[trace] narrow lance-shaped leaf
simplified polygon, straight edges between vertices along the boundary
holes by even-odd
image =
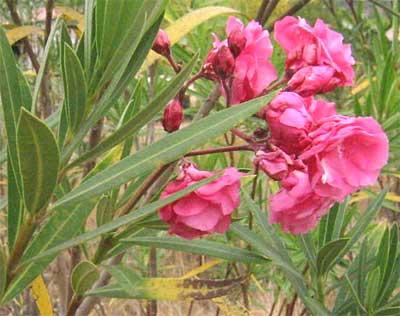
[[[34,116],[29,112],[22,108],[18,125],[17,136],[18,151],[23,183],[23,194],[26,208],[31,212],[34,213],[46,206],[51,196],[56,184],[58,172],[59,156],[58,147],[54,137],[51,131],[46,124]]]
[[[62,237],[62,233],[60,227],[52,227],[55,225],[46,225],[52,233],[51,237],[52,241],[58,237],[58,243],[53,242],[50,246],[49,240],[42,240],[36,243],[38,247],[35,251],[28,249],[25,254],[20,263],[22,266],[55,254],[65,249],[78,245],[95,238],[112,231],[124,225],[136,223],[153,214],[159,209],[168,204],[184,196],[217,178],[217,176],[213,176],[198,182],[195,184],[170,196],[147,205],[133,212],[115,219],[93,230],[78,236],[70,240],[63,242],[59,241]],[[77,218],[79,214],[78,214],[73,210],[69,212],[68,218]],[[57,217],[65,216],[65,212],[60,212],[60,216],[58,216],[59,211],[57,209],[55,215],[50,220],[50,221]],[[63,226],[66,226],[67,220],[64,220]],[[62,221],[62,217],[57,220]],[[28,248],[33,248],[33,244]],[[36,239],[39,239],[40,233]],[[79,206],[76,210],[80,210]],[[45,231],[44,227],[42,231]]]
[[[82,261],[74,268],[71,277],[71,283],[73,291],[77,294],[82,294],[92,287],[94,283],[99,277],[100,274],[98,268],[92,263],[88,261]]]
[[[317,269],[319,274],[322,275],[326,274],[331,266],[332,262],[334,262],[339,253],[341,252],[346,245],[349,239],[347,238],[341,238],[343,239],[334,240],[327,243],[324,247],[319,250],[317,257]]]
[[[65,104],[68,121],[71,131],[75,131],[79,126],[85,116],[87,92],[86,82],[84,72],[79,60],[74,51],[68,44],[64,43],[64,65],[63,69],[65,72],[63,75],[64,82]]]
[[[10,157],[10,162],[13,169],[18,190],[22,193],[22,184],[19,167],[16,139],[16,132],[20,108],[23,106],[29,108],[31,104],[23,104],[23,99],[19,79],[22,75],[17,66],[15,58],[4,31],[2,27],[0,27],[0,92],[7,136],[8,145],[8,149]]]
[[[127,182],[133,178],[156,168],[174,161],[178,159],[194,148],[197,148],[212,139],[222,134],[237,124],[237,123],[255,113],[262,107],[270,101],[273,96],[273,94],[267,96],[261,97],[242,104],[240,107],[233,107],[211,115],[194,123],[189,126],[178,131],[170,134],[135,154],[124,159],[113,166],[99,173],[83,183],[56,203],[54,207],[58,207],[75,204],[102,194]]]
[[[89,159],[92,159],[104,153],[124,140],[138,132],[142,127],[152,120],[155,115],[165,106],[167,102],[175,96],[191,72],[195,63],[197,60],[198,55],[196,54],[189,63],[176,77],[171,80],[161,93],[156,96],[145,108],[132,118],[125,123],[112,134],[91,150],[80,157],[72,163],[69,167],[75,166]]]
[[[163,236],[164,237],[139,237],[129,238],[121,240],[123,242],[129,243],[133,245],[137,245],[151,247],[155,247],[163,249],[170,249],[172,250],[205,255],[230,261],[249,263],[261,263],[266,262],[266,258],[263,257],[256,252],[238,248],[223,244],[218,242],[206,240],[193,240],[189,243],[185,240],[180,238]]]

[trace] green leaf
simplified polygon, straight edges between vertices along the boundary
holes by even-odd
[[[336,257],[335,261],[331,263],[331,267],[338,263],[341,258],[346,254],[359,239],[362,235],[370,223],[374,218],[380,209],[387,191],[383,190],[369,206],[361,218],[352,229],[351,233],[348,237],[349,239],[345,246],[343,247],[341,251]]]
[[[345,280],[348,288],[352,297],[353,297],[354,301],[362,311],[366,314],[367,314],[367,312],[360,299],[352,283],[347,274],[345,274],[344,277]]]
[[[136,223],[153,214],[159,209],[186,195],[202,186],[215,180],[218,176],[213,176],[198,182],[166,198],[147,205],[133,212],[115,219],[112,221],[86,233],[80,235],[72,239],[68,240],[70,237],[63,239],[59,238],[57,243],[53,241],[50,248],[47,241],[46,247],[42,247],[39,251],[24,255],[23,259],[20,263],[21,266],[31,263],[43,258],[54,255],[61,251],[71,247],[76,246],[107,233],[111,232],[120,227],[126,225]],[[74,210],[68,210],[68,217],[62,208],[61,211],[56,210],[56,214],[51,218],[58,218],[57,222],[47,225],[53,231],[51,236],[56,236],[61,237],[62,232],[58,221],[62,221],[62,216],[66,217],[65,223],[62,222],[62,226],[73,225],[79,229],[81,225],[74,223],[68,223],[68,221],[78,218],[85,220],[89,213],[80,214],[82,207],[78,207]]]
[[[0,27],[0,92],[7,136],[8,148],[10,160],[9,160],[13,169],[18,190],[22,193],[22,183],[19,166],[16,135],[17,124],[21,106],[22,107],[30,108],[30,104],[24,104],[20,83],[21,72],[17,66],[15,58],[4,31],[2,27]]]
[[[32,241],[28,246],[20,260],[20,267],[15,267],[18,271],[11,283],[8,287],[1,303],[4,304],[22,292],[46,267],[55,257],[55,253],[45,256],[41,256],[40,259],[31,261],[22,267],[21,263],[26,262],[30,259],[43,253],[47,250],[75,236],[82,228],[93,207],[93,204],[88,203],[79,205],[74,209],[59,209],[53,213],[47,222],[43,226]]]
[[[85,10],[84,25],[85,29],[84,38],[84,66],[89,78],[91,74],[92,60],[93,36],[92,31],[93,33],[94,19],[94,14],[95,0],[85,0]]]
[[[312,236],[309,232],[309,234],[302,234],[298,236],[298,237],[300,243],[300,247],[302,250],[310,265],[314,272],[317,272],[316,251],[313,241]]]
[[[115,74],[112,78],[120,78],[116,81],[111,82],[107,90],[103,93],[93,109],[92,113],[87,118],[82,124],[81,128],[78,130],[68,146],[67,145],[63,151],[62,160],[63,165],[67,162],[74,151],[81,143],[83,139],[92,126],[94,126],[98,121],[111,106],[115,104],[120,96],[124,91],[126,87],[132,80],[137,71],[138,71],[151,47],[158,30],[162,19],[162,15],[145,34],[142,39],[137,49],[128,64],[126,69],[122,69]],[[79,51],[79,45],[78,47],[78,53]]]
[[[7,191],[8,198],[6,202],[8,203],[7,221],[8,247],[10,251],[13,249],[19,230],[22,220],[24,212],[23,201],[18,190],[17,184],[17,180],[13,169],[11,165],[11,158],[10,156],[7,163],[7,167],[8,183],[7,182],[8,193]]]
[[[26,208],[33,214],[45,207],[49,201],[56,184],[58,172],[59,156],[57,143],[51,131],[46,124],[34,116],[29,112],[22,108],[17,131],[17,140],[18,150],[21,172],[23,183],[23,194]]]
[[[164,236],[162,237],[137,237],[124,239],[120,241],[123,242],[130,243],[134,245],[138,245],[150,247],[154,247],[198,254],[205,255],[226,260],[228,261],[250,263],[264,263],[266,259],[254,252],[226,245],[222,243],[208,240],[193,240],[188,243],[187,240],[175,237],[168,237]]]
[[[365,298],[365,305],[368,311],[369,311],[372,315],[376,304],[377,297],[379,293],[379,289],[380,273],[380,268],[378,267],[368,273],[367,276],[367,282]]]
[[[175,96],[191,72],[195,63],[196,63],[198,57],[197,53],[185,68],[169,82],[167,86],[140,112],[126,122],[112,134],[91,150],[80,157],[72,163],[69,167],[75,166],[87,160],[92,159],[102,154],[117,145],[128,137],[135,135],[141,128],[151,121],[158,112],[165,106],[167,102]]]
[[[77,294],[80,295],[89,290],[96,281],[99,278],[100,274],[97,267],[92,263],[88,261],[82,261],[77,265],[76,265],[72,272],[71,279],[71,283],[73,291]]]
[[[342,239],[334,240],[329,242],[318,251],[317,258],[316,263],[317,261],[317,268],[318,274],[322,276],[329,272],[330,268],[331,268],[333,263],[336,262],[338,256],[344,248],[348,242],[350,238],[340,238]]]
[[[62,68],[65,72],[63,75],[64,82],[65,104],[68,121],[71,131],[76,131],[85,116],[87,95],[87,90],[84,72],[81,64],[73,49],[68,44],[64,43],[64,67]]]
[[[33,96],[32,101],[32,108],[31,106],[32,111],[35,111],[40,89],[40,87],[42,83],[49,56],[50,49],[54,39],[55,35],[57,32],[61,17],[58,17],[54,25],[52,27],[45,46],[40,66],[39,71],[36,77]]]
[[[390,231],[390,241],[388,238],[387,250],[387,254],[381,262],[380,266],[382,274],[382,278],[379,283],[381,284],[378,299],[378,306],[382,306],[385,300],[389,298],[394,288],[393,287],[392,282],[399,278],[398,271],[398,262],[396,266],[396,261],[399,262],[400,260],[400,254],[398,251],[399,236],[398,227],[395,223]],[[378,257],[378,261],[382,258]]]
[[[111,221],[113,217],[113,205],[110,196],[106,195],[100,199],[100,200],[97,205],[96,212],[96,221],[97,227],[98,227]]]
[[[400,306],[394,306],[392,307],[385,307],[380,309],[376,311],[374,315],[379,316],[398,316],[400,313]]]
[[[139,282],[140,282],[142,278],[132,270],[125,267],[121,265],[117,266],[110,266],[106,267],[106,269],[112,276],[117,282],[119,287],[124,291],[129,294],[131,291],[135,291]]]
[[[6,287],[7,281],[7,262],[6,257],[4,251],[4,250],[0,245],[0,301],[2,297]]]
[[[61,71],[63,83],[68,82],[66,81],[65,72],[66,74],[64,57],[65,56],[64,49],[65,51],[66,44],[72,47],[72,43],[68,33],[68,29],[64,22],[61,22],[61,27],[60,50],[60,59]],[[63,148],[68,129],[68,123],[66,99],[64,98],[61,108],[60,118],[58,124],[58,143],[60,150]],[[64,93],[65,96],[65,90]]]
[[[104,171],[99,173],[83,183],[56,203],[54,207],[58,207],[75,204],[102,194],[127,182],[133,178],[158,167],[174,161],[180,158],[191,150],[200,146],[214,138],[222,134],[234,126],[240,121],[255,113],[262,107],[270,101],[273,95],[269,95],[246,102],[239,107],[232,107],[209,116],[194,123],[176,132],[170,134],[133,155],[126,158]]]

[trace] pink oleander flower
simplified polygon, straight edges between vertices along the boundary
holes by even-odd
[[[161,55],[166,56],[170,55],[170,42],[169,38],[167,34],[164,30],[160,29],[159,29],[158,33],[154,42],[152,48],[155,52]]]
[[[355,63],[351,50],[351,45],[343,43],[343,35],[330,29],[322,20],[318,19],[313,27],[308,24],[305,19],[288,16],[276,22],[274,28],[274,32],[276,40],[283,48],[287,54],[286,67],[287,77],[292,79],[289,83],[289,89],[297,92],[305,96],[322,92],[327,92],[338,86],[347,86],[352,85],[354,78],[354,73],[353,66]],[[314,68],[319,66],[325,66],[322,68]]]
[[[236,58],[231,91],[231,104],[237,104],[247,101],[260,95],[263,91],[272,82],[277,78],[276,70],[269,60],[272,54],[273,48],[270,40],[268,31],[264,30],[258,22],[252,21],[245,27],[239,19],[232,16],[227,21],[226,32],[228,39],[222,42],[215,38],[214,43],[214,50],[222,45],[230,47],[233,54]]]
[[[162,208],[159,212],[161,219],[170,225],[169,229],[169,233],[178,235],[187,239],[191,239],[213,233],[223,233],[228,229],[231,222],[231,213],[240,205],[240,179],[243,174],[233,167],[224,170],[223,175],[213,182],[203,186],[186,196]],[[198,170],[193,164],[189,163],[181,167],[181,173],[176,180],[169,183],[161,195],[161,198],[165,198],[205,178],[212,176],[213,172]]]
[[[335,113],[334,103],[325,102],[321,100],[317,101],[312,98],[303,98],[299,95],[293,92],[282,92],[270,103],[264,111],[266,120],[270,130],[271,142],[289,154],[299,155],[311,142],[309,133],[315,123],[324,116],[328,116]]]
[[[318,195],[339,201],[343,200],[345,196],[357,190],[363,186],[371,185],[375,183],[383,166],[387,163],[389,147],[388,139],[381,127],[372,117],[350,117],[339,115],[335,115],[326,118],[320,122],[319,126],[309,134],[311,141],[309,148],[299,157],[309,166],[309,171],[314,190]]]
[[[279,181],[283,179],[287,176],[289,172],[295,169],[301,170],[306,168],[304,164],[300,160],[294,159],[293,155],[291,156],[286,153],[277,147],[272,151],[267,152],[263,150],[258,150],[254,159],[253,163],[257,166],[263,171],[271,178],[275,180]]]
[[[321,93],[325,93],[330,91],[337,87],[340,83],[340,80],[334,76],[335,71],[332,67],[328,66],[309,66],[302,68],[294,74],[288,82],[287,87],[287,91],[291,91],[295,92],[304,97],[306,97]]]
[[[183,120],[183,109],[181,104],[179,100],[175,99],[170,102],[169,102],[164,111],[163,116],[162,123],[164,130],[170,133],[175,131],[178,130]]]
[[[282,188],[276,194],[272,196],[269,202],[269,220],[271,224],[277,223],[281,225],[283,230],[295,234],[301,234],[306,233],[315,227],[322,216],[328,212],[333,203],[332,199],[326,197],[322,197],[315,193],[312,187],[308,173],[306,171],[294,170],[282,181]]]
[[[235,60],[233,55],[230,49],[226,46],[222,46],[216,50],[214,55],[211,58],[210,56],[213,69],[215,72],[221,79],[225,80],[225,79],[230,77],[233,73],[235,68]]]

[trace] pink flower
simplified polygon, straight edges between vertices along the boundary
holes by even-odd
[[[271,178],[275,180],[279,181],[283,179],[287,176],[289,172],[295,169],[305,169],[304,164],[299,160],[294,159],[294,157],[287,154],[279,148],[275,148],[275,150],[268,152],[261,150],[257,152],[253,162],[257,166],[263,171]]]
[[[183,120],[183,109],[181,104],[179,100],[175,99],[170,102],[169,102],[164,111],[162,122],[162,123],[164,130],[170,133],[175,131],[178,130]]]
[[[354,73],[353,66],[355,62],[351,52],[351,45],[343,43],[343,36],[329,28],[322,20],[318,19],[313,27],[307,24],[306,20],[299,18],[288,16],[275,23],[274,30],[275,37],[277,41],[283,48],[287,54],[286,67],[288,77],[291,78],[295,73],[308,66],[308,69],[299,74],[289,86],[292,90],[296,87],[301,87],[301,89],[295,90],[304,95],[311,95],[311,91],[310,87],[314,88],[315,92],[326,92],[331,90],[338,86],[347,86],[352,84],[354,79]],[[310,82],[321,80],[328,85],[323,89],[319,86],[317,82]],[[316,66],[326,66],[321,69],[312,69]],[[304,82],[301,86],[299,83]]]
[[[184,197],[162,208],[159,213],[162,220],[170,224],[169,233],[178,235],[184,238],[191,239],[213,233],[223,233],[228,229],[231,222],[231,213],[240,205],[240,178],[243,174],[231,167],[224,170],[223,175],[215,181],[204,186]],[[203,179],[214,175],[211,172],[198,170],[194,165],[190,163],[185,165],[181,169],[181,173],[176,180],[169,183],[161,195],[161,198],[165,198],[172,194],[185,188]]]
[[[302,68],[294,74],[288,82],[287,91],[293,91],[304,97],[310,96],[321,93],[325,93],[330,91],[340,84],[340,79],[337,78],[335,71],[332,67],[328,66],[308,66],[303,68]]]
[[[303,98],[299,95],[293,92],[282,92],[268,105],[264,111],[266,120],[270,130],[271,142],[289,154],[299,154],[312,142],[308,134],[316,122],[325,116],[331,115],[335,113],[335,108],[334,103],[325,102],[321,100],[317,101],[312,98]]]
[[[158,33],[154,42],[152,48],[155,52],[161,55],[166,56],[170,55],[170,42],[169,38],[167,34],[164,30],[160,29],[159,29]]]
[[[272,196],[269,202],[269,209],[270,211],[269,220],[271,224],[276,223],[280,223],[284,231],[296,234],[301,234],[306,233],[316,226],[320,218],[328,212],[333,203],[331,199],[317,195],[312,188],[308,173],[300,170],[294,170],[282,182],[282,188],[276,194]]]
[[[269,60],[272,54],[273,47],[270,41],[268,31],[264,30],[258,22],[252,21],[245,27],[239,19],[231,16],[228,20],[226,30],[228,41],[220,42],[217,38],[214,41],[214,49],[220,47],[221,45],[228,46],[228,42],[231,50],[236,58],[235,68],[233,76],[231,91],[231,99],[233,105],[247,101],[260,95],[265,88],[273,81],[277,78],[276,71]]]
[[[221,46],[220,48],[216,49],[215,54],[210,57],[213,68],[213,69],[218,76],[223,80],[230,77],[233,74],[235,66],[235,60],[233,55],[229,48],[225,46]]]
[[[387,136],[377,122],[372,117],[350,117],[339,115],[334,115],[322,120],[318,128],[308,135],[312,141],[309,147],[300,157],[309,166],[309,170],[315,192],[321,196],[331,198],[337,201],[343,200],[345,196],[357,190],[363,186],[371,185],[375,183],[383,166],[387,163],[389,146]]]

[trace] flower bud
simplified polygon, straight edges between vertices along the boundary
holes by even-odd
[[[235,58],[239,56],[239,55],[245,47],[246,43],[246,38],[243,33],[242,31],[238,30],[231,32],[228,37],[228,45],[230,50]]]
[[[167,105],[164,111],[162,123],[163,127],[165,131],[170,133],[175,131],[178,130],[182,122],[183,118],[183,111],[181,103],[176,99],[174,99]]]
[[[225,79],[229,77],[233,74],[235,66],[235,60],[233,55],[230,50],[227,46],[221,46],[216,52],[215,56],[212,59],[212,63],[214,70],[217,75],[223,79]]]
[[[155,52],[163,56],[169,56],[170,54],[170,42],[169,38],[167,34],[164,30],[160,29],[159,29],[158,33],[154,42],[152,48]]]

